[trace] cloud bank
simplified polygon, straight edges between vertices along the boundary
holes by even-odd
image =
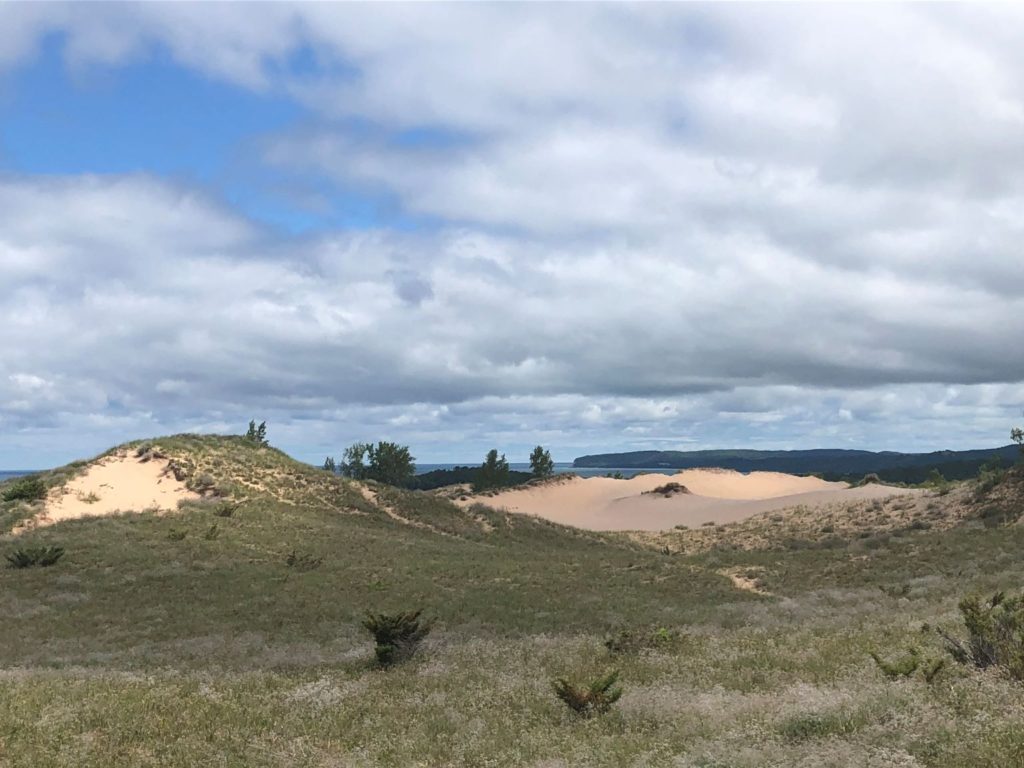
[[[0,81],[14,83],[56,38],[66,72],[123,71],[163,55],[180,68],[244,91],[299,103],[304,116],[285,130],[255,134],[243,157],[248,167],[307,190],[310,214],[339,200],[387,201],[390,217],[296,233],[253,219],[212,188],[143,170],[135,175],[3,173],[0,177],[0,466],[53,463],[128,437],[182,429],[239,431],[251,416],[269,420],[274,442],[313,460],[359,438],[409,441],[422,460],[471,459],[496,444],[520,460],[537,441],[554,446],[557,459],[602,449],[736,446],[927,449],[1001,444],[1024,403],[1024,219],[1024,57],[1017,44],[1024,20],[1014,7],[852,7],[444,5],[380,6],[23,5],[0,7]]]

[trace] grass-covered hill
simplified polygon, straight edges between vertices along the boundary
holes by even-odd
[[[912,650],[930,661],[946,655],[934,627],[963,633],[956,602],[966,593],[1018,588],[1024,581],[1019,484],[1012,473],[930,497],[918,511],[883,503],[867,524],[764,517],[759,535],[734,538],[726,526],[695,545],[680,546],[678,531],[638,543],[625,536],[593,534],[480,507],[464,511],[434,495],[346,481],[239,438],[178,436],[122,446],[112,452],[159,461],[203,498],[170,513],[143,512],[65,522],[0,537],[2,552],[60,546],[66,554],[50,567],[0,570],[0,766],[579,766],[1024,766],[1024,711],[1018,682],[949,661],[930,684],[918,674],[890,681],[868,654],[901,660]],[[387,671],[375,667],[372,640],[359,624],[365,612],[421,609],[438,621],[419,655]],[[554,678],[586,681],[618,668],[624,695],[607,714],[586,720],[573,715],[552,692]],[[43,501],[0,501],[0,525],[5,532],[39,512]],[[46,486],[58,486],[90,466],[86,461],[39,477]]]

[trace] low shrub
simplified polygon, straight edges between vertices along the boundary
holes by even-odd
[[[183,540],[187,536],[187,532],[183,530],[172,529],[168,534],[167,539],[174,541],[179,541]]]
[[[213,505],[212,513],[219,517],[228,518],[232,517],[239,505],[237,504],[225,501],[221,501]]]
[[[35,476],[26,476],[15,480],[4,489],[2,495],[2,501],[14,501],[18,500],[27,501],[34,501],[43,499],[46,495],[47,490],[45,485],[39,477]]]
[[[219,538],[221,532],[217,524],[215,522],[204,534],[204,539],[209,540],[215,540]]]
[[[6,556],[10,568],[21,569],[32,567],[50,567],[63,557],[65,551],[62,547],[48,547],[21,548]]]
[[[686,486],[680,483],[673,481],[646,491],[642,492],[642,495],[660,495],[666,498],[670,498],[675,495],[680,494],[689,494],[690,492]]]
[[[361,625],[373,635],[375,643],[375,654],[378,664],[382,667],[388,667],[412,657],[425,637],[429,634],[433,624],[432,620],[421,619],[422,610],[394,614],[374,613],[368,612]]]
[[[621,686],[616,686],[620,671],[615,670],[595,680],[585,687],[579,687],[562,678],[555,680],[553,686],[556,696],[571,710],[582,717],[590,717],[596,714],[606,713],[617,700],[622,696],[623,690]]]
[[[986,601],[977,596],[970,596],[960,601],[959,607],[967,633],[967,639],[959,639],[939,629],[947,650],[957,663],[970,665],[979,669],[998,668],[1017,681],[1024,681],[1024,594],[1009,597],[1003,592],[998,592]]]
[[[668,646],[680,639],[680,635],[676,632],[665,627],[647,628],[640,629],[627,627],[621,627],[613,630],[606,634],[604,645],[611,653],[637,653],[645,649],[664,647]]]
[[[322,558],[313,556],[307,553],[296,553],[294,550],[287,555],[285,561],[287,566],[298,571],[309,571],[318,568],[322,563]]]
[[[786,741],[797,743],[833,736],[841,736],[857,730],[858,724],[854,718],[842,712],[831,712],[827,713],[806,713],[792,716],[782,721],[778,728],[779,733]]]
[[[877,666],[888,679],[893,680],[910,677],[917,671],[921,664],[920,653],[916,648],[911,648],[907,656],[890,661],[884,659],[873,650],[869,654]]]

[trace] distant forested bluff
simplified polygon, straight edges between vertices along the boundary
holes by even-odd
[[[960,451],[941,451],[926,453],[877,452],[857,450],[829,449],[776,451],[750,450],[642,451],[590,455],[576,458],[572,465],[577,468],[622,468],[679,469],[718,467],[744,472],[763,471],[818,475],[828,480],[855,480],[871,473],[888,482],[923,483],[934,470],[947,479],[964,479],[976,475],[982,466],[995,462],[1009,467],[1021,459],[1021,452],[1016,444],[997,448]]]

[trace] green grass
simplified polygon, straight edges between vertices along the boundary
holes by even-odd
[[[594,534],[478,507],[465,512],[429,494],[374,487],[368,497],[358,486],[238,439],[178,436],[148,442],[218,496],[164,516],[148,513],[62,523],[1,541],[2,548],[63,546],[67,554],[51,568],[0,571],[0,765],[51,766],[560,766],[992,766],[1024,765],[1024,702],[1019,684],[949,664],[931,686],[919,678],[888,681],[868,653],[895,656],[912,646],[936,656],[942,648],[928,624],[958,630],[957,600],[965,593],[1017,587],[1024,579],[1024,532],[1019,527],[985,528],[980,522],[944,531],[910,531],[869,544],[857,538],[826,548],[664,554],[619,536]],[[387,671],[375,668],[372,637],[359,625],[366,613],[420,609],[438,621],[416,658]],[[608,714],[585,721],[572,716],[552,692],[553,679],[590,680],[620,668],[624,696]],[[602,642],[612,627],[664,628],[670,640],[612,654]],[[771,597],[738,590],[720,570],[755,568]],[[32,512],[13,502],[0,506],[3,524]],[[314,569],[288,567],[292,551],[321,563]],[[81,467],[42,475],[52,488]],[[216,513],[222,503],[235,505],[229,518]]]

